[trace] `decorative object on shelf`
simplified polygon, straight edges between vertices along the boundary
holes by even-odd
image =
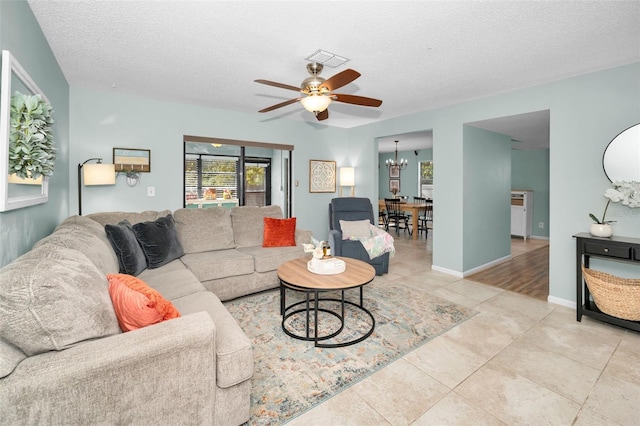
[[[397,148],[399,141],[395,140],[395,160],[386,160],[385,163],[386,166],[389,170],[389,178],[400,178],[400,171],[405,169],[408,165],[408,160],[404,159],[398,160],[398,148]]]
[[[307,263],[307,268],[310,272],[323,275],[331,275],[341,273],[345,271],[346,265],[344,261],[331,257],[330,247],[326,241],[319,241],[312,237],[311,238],[311,243],[307,244],[303,244],[304,252],[307,253],[312,253],[312,258]]]
[[[613,235],[613,231],[611,226],[609,223],[603,224],[602,224],[595,223],[590,225],[590,227],[589,232],[594,236],[606,238],[610,237]]]
[[[309,183],[309,193],[336,193],[336,161],[310,160]]]
[[[116,181],[116,176],[114,164],[102,164],[102,158],[91,158],[78,165],[78,214],[82,216],[82,177],[84,177],[84,186],[109,185],[115,185]],[[88,163],[94,160],[98,162],[95,164]],[[84,168],[84,174],[82,172]]]
[[[640,321],[640,279],[635,279],[623,278],[603,272],[583,267],[582,270],[584,278],[595,303],[598,309],[607,314],[619,318],[632,321]]]
[[[6,211],[48,202],[48,178],[53,174],[55,158],[54,136],[51,127],[53,121],[51,104],[45,95],[9,51],[2,50],[2,71],[0,97],[0,211]]]
[[[605,191],[604,195],[608,200],[603,213],[601,220],[594,215],[590,213],[589,216],[595,223],[590,226],[590,233],[595,236],[604,237],[610,237],[613,233],[610,223],[615,221],[606,221],[606,213],[611,202],[623,204],[631,208],[635,208],[640,207],[640,182],[613,182],[613,188],[609,188]]]
[[[342,195],[343,187],[351,187],[351,197],[355,197],[355,169],[352,167],[340,167],[340,198]]]
[[[317,240],[311,236],[311,243],[303,243],[303,251],[306,253],[312,253],[313,258],[321,259],[326,256],[327,256],[326,249],[328,246],[326,242]]]
[[[207,200],[215,200],[217,197],[217,190],[214,188],[209,188],[205,191],[204,195],[204,199]]]
[[[307,269],[311,272],[315,274],[324,275],[333,275],[343,273],[346,269],[346,264],[343,260],[335,258],[321,259],[313,258],[307,262]]]
[[[122,174],[126,176],[127,185],[132,187],[138,184],[140,180],[140,172],[150,172],[150,150],[143,149],[113,148],[113,163],[118,174],[118,176]]]

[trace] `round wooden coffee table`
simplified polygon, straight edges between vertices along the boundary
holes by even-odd
[[[364,307],[363,300],[363,287],[375,278],[375,270],[371,265],[359,260],[342,257],[338,257],[346,263],[346,268],[343,273],[332,275],[323,275],[310,272],[307,267],[308,258],[300,258],[285,262],[276,270],[280,281],[280,309],[282,317],[282,329],[289,336],[300,340],[313,341],[316,347],[331,348],[349,346],[363,341],[373,333],[375,326],[375,319],[369,310]],[[329,344],[321,342],[338,336],[345,328],[345,304],[351,305],[365,313],[371,318],[371,327],[364,335],[349,341]],[[322,336],[318,335],[318,312],[323,312],[337,318],[341,324],[338,330]],[[296,334],[287,328],[285,321],[292,316],[301,313],[306,314],[306,333],[302,335]],[[286,306],[286,289],[304,293],[305,299]],[[345,290],[360,289],[360,304],[345,300]],[[336,312],[325,307],[319,306],[323,302],[340,302],[340,312]],[[333,291],[341,291],[340,299],[320,297],[322,294]],[[310,314],[312,310],[314,314],[314,330],[311,334],[310,325]]]

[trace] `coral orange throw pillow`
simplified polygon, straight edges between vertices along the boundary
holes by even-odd
[[[265,217],[264,220],[263,247],[275,247],[294,246],[296,245],[295,240],[296,218],[280,219]]]
[[[140,328],[174,318],[180,317],[180,314],[171,302],[167,300],[156,290],[148,286],[145,282],[138,278],[127,274],[108,274],[107,278],[109,282],[109,291],[119,325],[123,332],[134,330]]]

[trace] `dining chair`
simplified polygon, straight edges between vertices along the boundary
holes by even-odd
[[[399,230],[402,229],[406,232],[407,230],[411,236],[413,232],[409,226],[409,216],[402,211],[400,199],[392,198],[393,199],[385,198],[385,207],[387,215],[387,227],[396,227],[396,234],[399,235]]]
[[[414,203],[424,205],[424,209],[420,208],[420,214],[418,220],[418,231],[420,235],[423,230],[426,238],[428,237],[429,223],[433,224],[433,201],[424,197],[413,197]]]

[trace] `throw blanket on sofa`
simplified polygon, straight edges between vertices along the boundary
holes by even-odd
[[[392,258],[395,253],[395,248],[393,244],[394,240],[390,234],[383,230],[375,226],[370,224],[370,237],[355,237],[353,236],[349,239],[360,241],[367,252],[371,260],[388,252]]]

